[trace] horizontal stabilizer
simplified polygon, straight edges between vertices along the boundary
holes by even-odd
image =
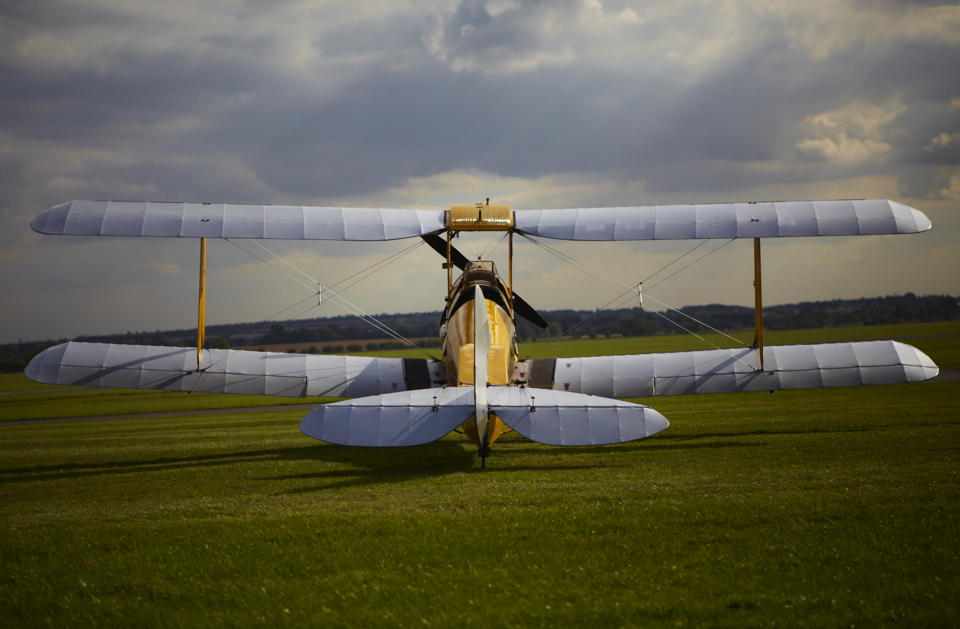
[[[517,231],[524,234],[564,240],[592,240],[596,241],[753,238],[823,236],[840,236],[917,233],[931,229],[931,221],[921,211],[890,200],[842,200],[838,201],[811,201],[740,203],[547,210],[518,210],[515,214]]]
[[[196,370],[197,353],[195,348],[187,348],[70,342],[47,349],[36,356],[26,368],[26,376],[34,381],[52,384],[93,387],[107,387],[302,397],[306,396],[359,397],[442,384],[444,378],[443,363],[421,359],[411,359],[255,352],[236,350],[203,350],[201,371]]]
[[[324,442],[353,446],[392,447],[420,445],[440,439],[468,419],[474,413],[473,387],[411,391],[363,398],[328,404],[316,408],[306,415],[300,424],[301,433]]]
[[[438,233],[444,229],[444,210],[420,210],[263,205],[240,205],[217,203],[168,203],[100,201],[72,201],[42,212],[31,223],[32,230],[45,234],[61,235],[265,239],[360,241],[381,241],[406,238]]]
[[[599,396],[621,398],[836,387],[920,382],[935,377],[940,370],[929,357],[911,346],[893,341],[864,342],[764,347],[764,370],[759,369],[758,350],[749,348],[688,352],[556,359],[551,381],[535,385]],[[525,364],[518,362],[518,369],[529,371]],[[544,374],[552,370],[541,368]]]
[[[510,387],[490,389],[489,407],[503,422],[528,439],[542,444],[562,446],[582,446],[621,443],[651,436],[666,429],[669,423],[664,416],[649,407],[618,400],[568,392]]]
[[[469,418],[474,412],[473,387],[455,387],[390,394],[328,404],[314,409],[301,421],[300,430],[306,435],[326,442],[358,446],[405,446],[422,444],[441,438]],[[668,422],[662,415],[648,407],[621,401],[566,392],[491,386],[488,390],[489,410],[524,437],[543,444],[577,446],[614,444],[648,437],[667,428]]]

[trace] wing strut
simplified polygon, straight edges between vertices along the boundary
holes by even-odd
[[[510,230],[508,235],[509,241],[508,270],[508,298],[511,310],[511,314],[514,314],[513,275],[513,237],[514,231]]]
[[[205,295],[206,271],[205,267],[206,255],[206,238],[200,238],[200,264],[199,287],[198,326],[197,357],[197,368],[198,372],[202,368],[201,361],[205,332]]]
[[[763,343],[763,324],[762,301],[761,262],[761,251],[760,238],[754,238],[754,272],[755,302],[755,346],[758,350],[760,367],[761,372],[764,368]]]

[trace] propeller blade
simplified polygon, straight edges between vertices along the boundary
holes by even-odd
[[[523,317],[533,324],[543,329],[547,328],[548,324],[537,311],[524,300],[514,291],[513,294],[513,305],[515,314]]]
[[[421,237],[427,244],[443,257],[446,258],[447,254],[447,243],[445,239],[436,235],[426,235]],[[459,270],[464,270],[469,259],[451,245],[451,261]]]
[[[543,329],[547,328],[548,324],[537,311],[518,295],[514,291],[513,296],[514,310],[516,314],[526,319],[533,324]],[[445,239],[437,235],[424,235],[420,237],[433,249],[446,259],[447,251],[447,243]],[[469,259],[451,245],[451,261],[459,270],[464,270]]]

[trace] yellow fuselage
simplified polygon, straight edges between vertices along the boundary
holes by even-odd
[[[474,386],[474,302],[470,298],[447,316],[443,339],[447,386]],[[485,299],[491,343],[487,356],[488,383],[492,386],[509,386],[516,362],[514,324],[508,312],[492,299]],[[487,445],[491,445],[502,432],[504,423],[491,412],[487,430]],[[482,443],[476,427],[476,418],[472,416],[461,428],[479,447]],[[456,305],[461,294],[472,295],[474,290],[473,285],[464,286],[462,280],[450,303]],[[508,303],[507,296],[498,290],[504,304]]]

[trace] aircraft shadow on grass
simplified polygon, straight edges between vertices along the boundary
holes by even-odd
[[[341,483],[291,490],[295,492],[325,490],[351,485],[398,483],[424,477],[476,471],[477,458],[466,441],[441,440],[418,448],[362,448],[325,444],[180,457],[164,457],[134,461],[102,461],[0,469],[0,484],[84,478],[124,474],[167,471],[240,464],[262,460],[305,462],[314,461],[350,466],[349,469],[308,471],[298,474],[256,479],[266,481],[343,479]],[[611,466],[611,462],[604,459],[604,453],[627,453],[658,450],[722,448],[764,445],[740,440],[705,443],[664,443],[664,436],[652,441],[593,447],[573,447],[545,448],[527,440],[510,442],[511,447],[502,449],[493,460],[490,472],[507,472],[586,469]],[[590,455],[595,462],[564,465],[533,465],[522,461],[534,450],[537,456]],[[749,433],[732,433],[669,438],[673,441],[684,439],[743,437]]]
[[[137,473],[242,464],[246,461],[266,460],[304,462],[313,461],[351,466],[347,469],[309,471],[298,474],[254,479],[273,482],[297,480],[338,481],[317,486],[293,488],[283,493],[297,493],[332,490],[345,487],[405,482],[431,476],[477,471],[475,455],[466,441],[442,440],[416,448],[358,448],[325,443],[313,445],[182,457],[165,457],[136,461],[105,461],[0,469],[0,485],[23,482],[46,481]],[[761,430],[746,432],[721,432],[686,435],[659,435],[653,440],[595,447],[568,447],[546,448],[525,440],[509,440],[492,460],[489,472],[500,473],[528,471],[571,470],[617,466],[605,456],[611,453],[636,453],[660,451],[765,447],[766,441],[746,441],[751,437],[871,432],[871,428],[817,428],[795,430]],[[563,465],[534,465],[524,461],[535,449],[537,458],[576,455],[590,455],[592,462]],[[718,441],[701,442],[704,438]]]

